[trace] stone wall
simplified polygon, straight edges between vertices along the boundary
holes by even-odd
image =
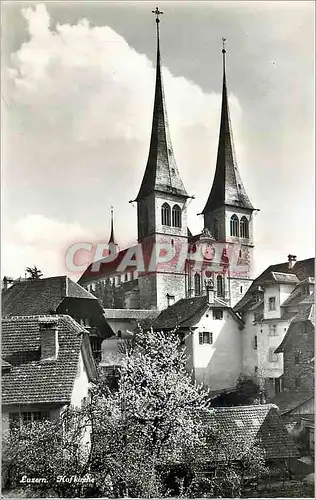
[[[314,388],[314,363],[312,360],[314,357],[314,328],[310,322],[302,322],[292,323],[288,338],[284,347],[284,387],[291,390],[301,388],[313,390]],[[298,380],[300,385],[298,387],[297,385]]]

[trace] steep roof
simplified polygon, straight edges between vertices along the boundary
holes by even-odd
[[[315,327],[315,304],[311,304],[307,306],[301,306],[295,316],[292,320],[280,345],[275,349],[275,353],[279,353],[284,351],[284,347],[288,341],[288,340],[292,333],[292,328],[295,323],[310,321],[310,323]]]
[[[39,323],[43,318],[39,316],[25,316],[2,319],[2,355],[5,361],[11,364],[11,369],[2,375],[2,404],[65,403],[70,403],[74,383],[77,372],[80,350],[84,353],[88,377],[92,380],[96,375],[96,370],[88,337],[88,333],[75,321],[71,317],[64,315],[49,317],[57,323],[59,351],[56,360],[40,361],[40,330]]]
[[[159,32],[159,19],[157,19],[157,54],[155,95],[150,146],[146,168],[140,189],[136,199],[138,201],[146,197],[154,191],[158,191],[170,194],[175,194],[187,198],[188,196],[180,177],[173,150],[171,140],[168,122],[164,91],[161,67],[161,62]]]
[[[282,416],[288,413],[297,408],[309,400],[314,397],[314,392],[309,390],[305,390],[301,388],[299,390],[285,391],[279,393],[275,395],[271,402],[280,408],[279,409]]]
[[[218,441],[216,446],[215,459],[220,461],[229,455],[231,459],[239,460],[246,450],[258,444],[260,444],[264,451],[267,459],[298,457],[298,451],[292,438],[289,434],[280,418],[277,407],[272,404],[266,404],[264,405],[239,406],[231,407],[222,407],[209,411],[205,411],[204,418],[211,427],[215,427],[218,432]]]
[[[80,278],[78,283],[85,283],[93,280],[103,276],[109,276],[117,272],[121,274],[124,272],[132,272],[137,270],[137,261],[135,256],[137,245],[122,250],[112,257],[110,256],[105,257],[89,265]],[[120,272],[117,271],[125,256],[128,260],[135,261],[135,264],[124,267],[124,271]],[[128,254],[129,250],[132,254],[130,259],[128,258]]]
[[[297,276],[298,280],[301,281],[305,280],[308,277],[314,277],[315,258],[310,258],[305,260],[297,261],[291,269],[289,269],[289,262],[284,262],[279,264],[275,264],[271,265],[264,270],[253,282],[246,293],[238,303],[234,307],[235,312],[241,312],[247,310],[253,302],[253,293],[257,290],[258,285],[263,284],[267,280],[272,273],[280,273],[291,274]]]
[[[216,308],[224,308],[229,309],[237,321],[242,325],[243,323],[227,305],[218,299],[215,298],[214,306],[207,303],[207,296],[199,296],[185,299],[181,299],[171,306],[162,311],[153,323],[153,328],[158,329],[160,328],[165,329],[172,329],[176,327],[187,327],[194,326],[199,320],[209,307]]]
[[[223,48],[223,75],[222,98],[221,118],[218,148],[216,168],[213,183],[209,197],[202,213],[205,214],[223,205],[229,205],[254,210],[253,206],[249,199],[241,179],[237,164],[234,148],[233,137],[228,103],[226,77],[225,58],[226,51]]]
[[[48,314],[54,312],[65,297],[92,300],[97,301],[97,298],[66,276],[58,276],[54,277],[29,281],[25,281],[16,283],[2,294],[2,314],[4,317],[9,316],[17,316],[39,314]]]

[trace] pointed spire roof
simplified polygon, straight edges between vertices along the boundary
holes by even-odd
[[[108,243],[111,244],[111,243],[116,245],[114,234],[114,210],[112,205],[111,207],[111,231],[109,241]]]
[[[159,15],[162,14],[157,7],[155,11],[151,11],[156,15],[157,39],[157,54],[155,95],[151,138],[147,164],[142,182],[136,201],[144,198],[154,191],[158,191],[170,194],[177,194],[184,197],[189,197],[181,180],[175,159],[170,136],[165,99],[161,67],[160,45],[159,32]]]
[[[208,213],[214,209],[224,205],[228,205],[255,210],[249,199],[242,182],[238,168],[235,154],[228,102],[226,78],[226,56],[225,43],[226,39],[223,38],[223,47],[222,51],[223,57],[223,75],[222,98],[221,117],[216,169],[212,187],[209,197],[202,213]]]

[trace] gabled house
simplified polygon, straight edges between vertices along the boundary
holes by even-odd
[[[205,411],[204,420],[211,428],[215,428],[217,433],[217,442],[214,448],[215,452],[214,460],[220,462],[227,459],[239,461],[246,450],[258,445],[264,453],[266,461],[270,463],[300,456],[292,438],[286,429],[280,417],[277,406],[270,404],[263,405],[258,405],[227,407],[222,407],[211,410]]]
[[[160,313],[153,325],[154,330],[170,331],[177,328],[182,340],[182,344],[186,349],[188,356],[187,368],[193,374],[193,378],[198,382],[202,382],[212,390],[219,390],[234,387],[237,379],[242,371],[242,334],[243,322],[225,302],[215,297],[212,290],[208,290],[208,295],[180,300]]]
[[[14,422],[20,421],[21,423],[58,417],[63,410],[69,405],[80,406],[89,396],[89,387],[96,379],[97,374],[87,331],[82,328],[74,319],[66,315],[51,315],[41,316],[35,315],[6,318],[2,320],[2,405],[3,431],[7,431]]]
[[[83,327],[88,331],[93,353],[96,360],[100,361],[101,355],[101,341],[113,335],[113,331],[104,317],[103,310],[97,298],[66,276],[57,276],[54,277],[29,281],[17,282],[2,294],[2,317],[23,316],[61,314],[66,314],[72,317]]]
[[[311,301],[314,288],[314,258],[297,261],[295,256],[289,254],[287,263],[278,264],[270,266],[255,280],[245,295],[234,307],[234,311],[243,319],[245,326],[243,333],[243,372],[260,379],[265,384],[268,395],[272,397],[282,390],[283,378],[283,353],[275,351],[283,339],[289,326],[299,310],[300,305],[307,301]]]

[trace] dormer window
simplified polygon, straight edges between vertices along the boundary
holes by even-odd
[[[276,297],[269,297],[268,302],[268,310],[271,311],[275,311],[276,309]]]
[[[44,321],[39,324],[40,329],[41,351],[41,360],[52,360],[57,358],[59,346],[58,342],[57,325],[57,320],[49,322],[50,321]]]

